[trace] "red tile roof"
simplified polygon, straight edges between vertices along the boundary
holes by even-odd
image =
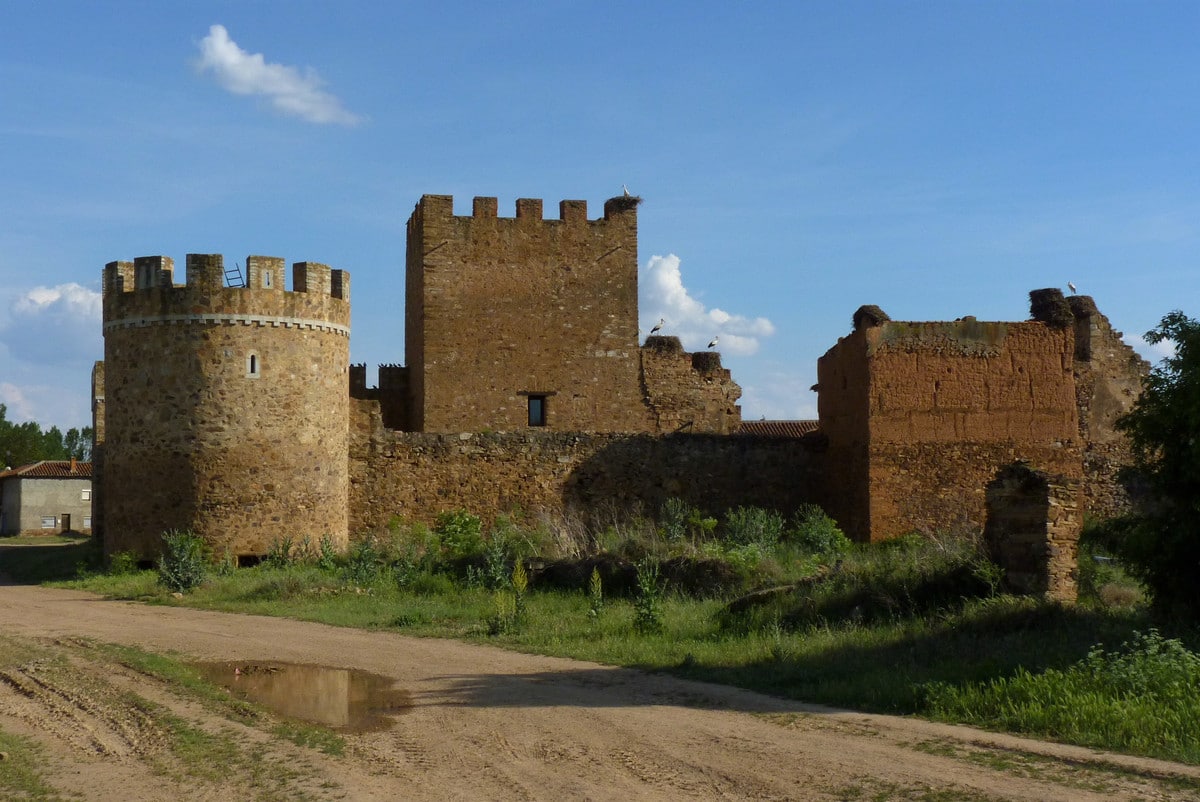
[[[0,479],[18,476],[24,478],[77,478],[90,479],[92,475],[92,464],[88,462],[79,462],[71,460],[44,460],[0,472]]]
[[[819,430],[819,420],[759,420],[757,421],[742,421],[736,434],[756,436],[777,437],[790,437],[799,438]]]

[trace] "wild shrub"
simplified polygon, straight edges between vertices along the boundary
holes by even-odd
[[[458,590],[452,578],[445,574],[420,571],[413,574],[407,584],[404,585],[405,590],[417,595],[432,596],[447,596],[455,594]]]
[[[836,524],[817,504],[807,504],[800,507],[795,514],[785,536],[789,543],[809,553],[829,558],[835,558],[848,552],[853,545]]]
[[[590,619],[595,620],[602,614],[604,606],[604,597],[602,581],[598,568],[593,567],[589,580],[588,587],[588,592],[589,606],[588,615]]]
[[[712,538],[718,526],[718,520],[705,515],[701,509],[677,497],[670,497],[664,502],[659,511],[656,533],[661,537],[671,552],[677,554]]]
[[[514,598],[509,592],[499,590],[494,593],[494,610],[491,616],[486,620],[486,629],[489,635],[495,636],[507,633],[514,629],[517,619]]]
[[[262,562],[272,567],[282,568],[292,564],[297,554],[293,537],[285,536],[272,541]]]
[[[108,560],[108,574],[116,576],[132,574],[138,572],[137,558],[134,553],[127,551],[119,551],[113,553]]]
[[[162,535],[162,551],[158,565],[159,582],[172,592],[185,593],[200,585],[205,578],[208,560],[204,540],[189,530],[169,530]]]
[[[336,568],[338,554],[334,544],[332,536],[328,534],[323,534],[320,539],[316,564],[322,571],[331,572]]]
[[[358,587],[368,587],[376,583],[380,578],[383,569],[384,563],[374,537],[362,538],[352,546],[347,556],[346,564],[343,569],[343,578],[347,584]]]
[[[689,521],[698,516],[699,512],[694,507],[683,500],[676,497],[669,497],[663,504],[660,510],[659,524],[662,535],[668,542],[676,542],[685,540],[689,533]]]
[[[437,517],[434,528],[440,547],[442,558],[449,563],[478,555],[483,551],[482,524],[480,517],[460,509],[441,513]]]
[[[528,576],[522,560],[517,560],[514,565],[511,577],[512,588],[514,595],[514,614],[516,623],[521,623],[525,616],[526,603],[528,588]]]
[[[765,551],[773,550],[779,543],[784,533],[784,517],[776,511],[755,507],[739,507],[726,514],[722,529],[724,540],[735,545],[754,545]]]
[[[508,544],[501,539],[492,537],[484,548],[484,561],[481,574],[482,583],[487,589],[496,590],[504,586],[509,579],[509,561]],[[515,562],[520,563],[519,559]]]
[[[637,593],[634,600],[634,630],[641,634],[652,634],[661,632],[663,626],[662,599],[663,590],[661,585],[659,565],[657,561],[646,559],[637,564]]]

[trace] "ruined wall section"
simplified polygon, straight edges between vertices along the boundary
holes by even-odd
[[[520,511],[530,521],[544,519],[559,525],[566,516],[576,521],[632,513],[656,515],[665,499],[676,496],[712,513],[742,505],[756,505],[789,513],[802,503],[819,501],[821,454],[797,438],[705,435],[667,435],[537,431],[454,434],[397,432],[384,428],[377,401],[353,400],[351,418],[350,510],[352,532],[380,531],[393,516],[431,524],[440,512],[463,507],[486,518],[502,512]]]
[[[820,432],[827,442],[826,469],[823,490],[823,506],[826,512],[837,521],[848,536],[866,540],[871,529],[871,510],[868,486],[869,465],[869,418],[867,413],[870,388],[870,363],[867,356],[868,339],[864,330],[860,329],[841,339],[818,360],[818,411]]]
[[[1007,323],[964,320],[953,322],[913,323],[886,321],[860,330],[842,341],[823,358],[824,372],[820,373],[822,431],[829,437],[831,475],[851,489],[865,487],[867,512],[839,520],[852,538],[878,540],[911,532],[980,531],[983,524],[985,489],[999,466],[1020,459],[1055,473],[1078,478],[1081,462],[1073,373],[1074,342],[1071,328],[1054,328],[1039,322]],[[866,460],[866,486],[858,486]]]
[[[1077,574],[1078,539],[1082,528],[1081,492],[1080,481],[1034,470],[1021,461],[1001,469],[987,487],[986,498],[987,517],[984,533],[984,542],[991,556],[1004,571],[1004,580],[1008,590],[1066,603],[1076,602],[1078,593]]]
[[[515,218],[498,217],[496,198],[475,198],[472,216],[454,216],[451,196],[423,195],[408,223],[406,354],[411,398],[411,428],[433,432],[526,430],[530,396],[545,397],[548,427],[556,430],[647,431],[651,422],[641,394],[637,320],[637,199],[614,198],[606,202],[603,219],[588,220],[586,201],[562,201],[558,220],[543,220],[541,200],[518,199]]]
[[[871,378],[869,402],[871,538],[876,540],[915,531],[979,532],[985,522],[985,488],[1000,466],[1021,459],[1052,473],[1078,478],[1081,464],[1073,376],[1073,338],[1070,328],[1054,328],[1039,322],[1002,323],[965,320],[946,323],[905,323],[890,321],[867,331]]]
[[[677,336],[650,336],[641,349],[641,370],[646,402],[651,414],[653,430],[665,433],[676,432],[730,434],[736,431],[741,421],[740,407],[737,403],[742,390],[732,379],[731,372],[721,366],[720,354],[713,352],[685,352]]]
[[[204,537],[218,554],[261,555],[279,538],[330,535],[339,546],[347,542],[348,452],[349,274],[317,263],[303,262],[293,265],[293,291],[285,291],[283,259],[253,256],[246,261],[247,287],[226,287],[222,256],[189,254],[186,285],[173,283],[174,261],[160,256],[110,263],[104,270],[105,406],[103,481],[106,552],[131,551],[148,558],[157,556],[163,530],[190,529]]]
[[[1075,355],[1075,376],[1080,435],[1085,445],[1083,490],[1089,514],[1103,518],[1128,512],[1129,498],[1117,478],[1119,469],[1132,461],[1126,436],[1116,428],[1116,420],[1131,410],[1141,391],[1143,381],[1150,371],[1150,364],[1123,341],[1121,332],[1114,329],[1089,296],[1072,296],[1067,299],[1074,317]]]

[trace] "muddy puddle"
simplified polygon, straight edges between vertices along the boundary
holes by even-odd
[[[383,676],[357,670],[278,662],[257,662],[237,661],[195,664],[207,679],[230,690],[236,697],[263,705],[284,716],[324,725],[345,732],[363,732],[384,729],[391,725],[394,717],[407,711],[412,705],[411,694],[394,686],[394,681]]]

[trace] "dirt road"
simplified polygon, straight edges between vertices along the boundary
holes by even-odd
[[[486,800],[875,799],[1086,800],[1194,798],[1200,770],[1169,763],[1116,756],[914,720],[830,710],[720,687],[574,661],[517,654],[453,641],[417,639],[288,620],[113,602],[73,591],[0,586],[0,641],[49,647],[57,657],[31,660],[0,675],[0,731],[33,737],[43,745],[45,777],[58,791],[88,799],[329,799]],[[274,736],[269,728],[225,719],[154,679],[93,658],[90,641],[122,644],[204,660],[279,660],[367,670],[389,677],[410,694],[411,706],[385,731],[346,735],[346,754],[334,757]],[[229,762],[203,777],[185,776],[162,757],[162,715],[176,716],[199,732],[230,740]]]

